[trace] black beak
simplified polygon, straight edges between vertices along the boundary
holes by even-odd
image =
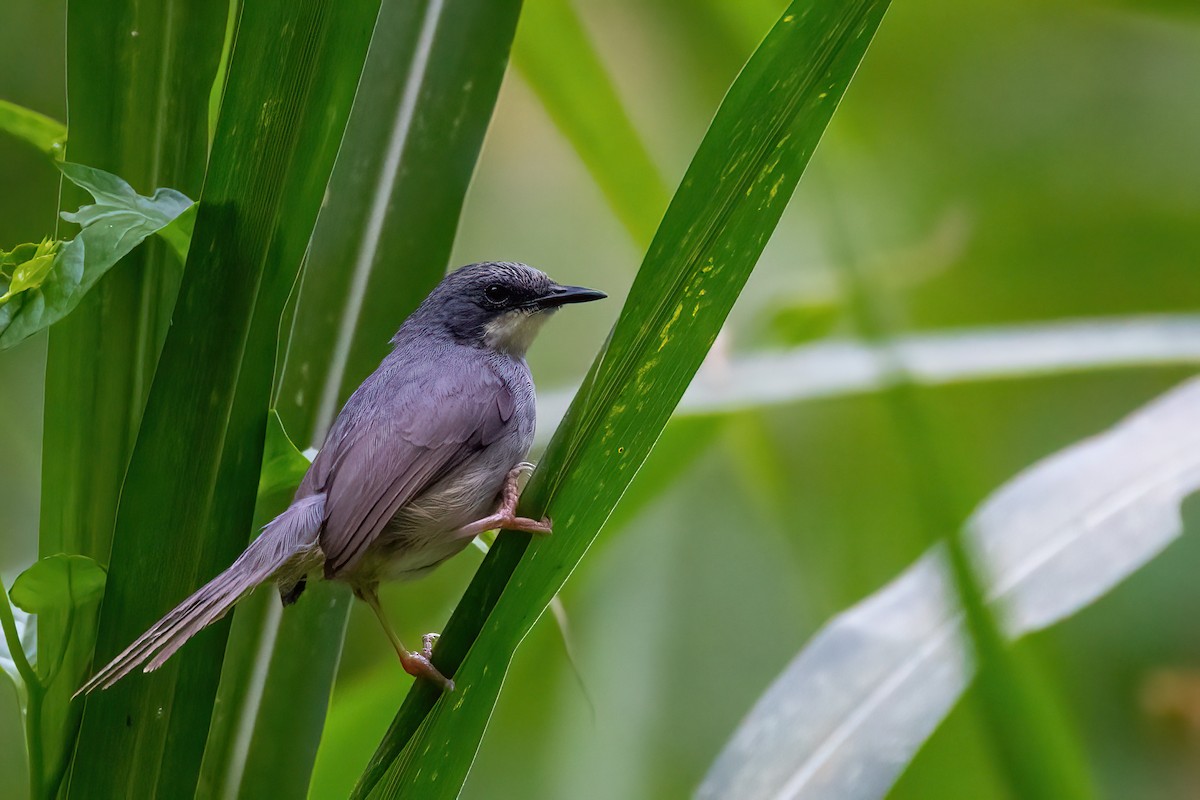
[[[606,294],[596,290],[578,286],[563,286],[555,285],[548,293],[535,301],[537,307],[541,309],[550,309],[559,307],[567,304],[589,302],[606,298]]]

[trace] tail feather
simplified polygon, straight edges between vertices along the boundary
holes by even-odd
[[[293,582],[321,565],[324,560],[317,541],[324,514],[324,494],[316,494],[298,501],[270,523],[229,568],[191,595],[151,627],[81,687],[74,696],[110,687],[143,663],[145,673],[157,669],[191,637],[226,614],[239,600],[257,586],[273,577]]]

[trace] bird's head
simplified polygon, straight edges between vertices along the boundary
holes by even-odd
[[[561,306],[606,298],[604,293],[583,287],[560,285],[538,270],[524,264],[508,262],[485,262],[462,267],[449,274],[431,293],[413,315],[412,321],[444,331],[461,343],[493,349],[520,357],[524,355],[544,321]]]

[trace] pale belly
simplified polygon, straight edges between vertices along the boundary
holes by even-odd
[[[502,487],[511,465],[503,464],[475,464],[455,476],[436,484],[401,510],[391,521],[364,555],[361,565],[355,569],[354,583],[368,584],[384,581],[411,580],[421,577],[471,544],[472,537],[457,535],[460,529],[493,513],[498,507]]]

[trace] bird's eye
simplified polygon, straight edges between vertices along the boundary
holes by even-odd
[[[491,303],[499,305],[505,303],[510,297],[510,293],[508,289],[499,285],[490,285],[484,291],[485,298]]]

